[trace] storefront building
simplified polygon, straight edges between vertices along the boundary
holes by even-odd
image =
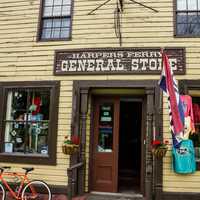
[[[15,171],[22,171],[22,167],[34,167],[35,171],[31,175],[33,179],[41,178],[49,184],[54,192],[66,193],[69,183],[75,178],[72,189],[75,194],[94,191],[99,192],[120,193],[126,191],[136,194],[138,198],[150,200],[187,199],[200,199],[200,166],[199,161],[200,157],[199,122],[198,111],[200,103],[200,71],[198,67],[200,62],[199,55],[200,51],[199,38],[200,34],[199,21],[200,0],[177,0],[143,1],[143,2],[127,0],[122,1],[70,0],[0,0],[0,135],[0,166],[10,165]],[[196,119],[195,124],[196,132],[192,139],[195,147],[197,171],[192,174],[182,175],[174,173],[172,168],[171,141],[167,99],[162,93],[158,84],[162,68],[161,47],[169,57],[170,64],[179,83],[180,92],[191,96],[196,107],[195,112]],[[152,156],[151,143],[155,136],[158,140],[170,140],[170,147],[164,159],[157,159]],[[79,151],[70,156],[63,153],[62,146],[66,135],[79,135],[80,139]],[[74,170],[66,172],[69,167]]]

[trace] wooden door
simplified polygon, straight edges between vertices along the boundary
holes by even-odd
[[[93,152],[92,175],[92,191],[113,192],[117,192],[118,182],[118,146],[119,124],[119,98],[110,98],[99,98],[94,100],[94,137]]]

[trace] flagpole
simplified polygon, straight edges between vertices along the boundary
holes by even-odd
[[[153,119],[153,141],[157,140],[156,139],[156,130],[155,123],[155,119]]]
[[[160,52],[161,52],[162,64],[162,69],[163,71],[164,64],[163,59],[164,61],[164,52],[165,48],[163,47],[161,47]]]

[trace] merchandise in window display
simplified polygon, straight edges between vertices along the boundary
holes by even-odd
[[[9,142],[5,142],[7,143],[4,143],[4,149],[6,153],[12,153],[13,151],[13,143]]]
[[[189,125],[191,128],[191,133],[195,133],[194,118],[193,111],[192,100],[191,96],[187,95],[181,95],[180,97],[183,104],[183,106],[184,114],[185,118],[189,118],[187,120],[189,121],[186,123],[190,123]],[[187,138],[188,140],[188,137]]]
[[[32,113],[32,115],[35,115],[40,112],[40,106],[42,105],[41,98],[39,97],[33,97],[32,101],[32,105],[29,107],[29,111],[33,112]]]
[[[13,146],[14,152],[16,151],[19,152],[23,152],[24,146],[24,138],[25,134],[23,118],[23,114],[20,112],[16,112],[15,114],[16,120],[15,118],[15,123],[13,124],[13,128],[10,133],[11,138],[10,140],[13,144],[14,148]]]
[[[25,89],[20,91],[12,91],[8,92],[7,101],[7,107],[5,131],[5,142],[13,143],[13,153],[21,153],[48,154],[48,142],[47,137],[48,139],[49,109],[49,103],[50,91],[31,91]]]
[[[191,137],[189,137],[193,142],[193,143],[195,150],[195,156],[196,162],[200,162],[200,97],[192,97],[193,105],[192,103],[193,108],[194,118],[195,130],[195,134],[189,136]]]

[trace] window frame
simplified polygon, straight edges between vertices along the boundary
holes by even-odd
[[[180,94],[186,94],[186,95],[190,92],[188,91],[193,89],[196,90],[200,90],[200,79],[196,79],[198,80],[179,80],[179,82],[178,82]],[[200,170],[200,161],[197,162],[196,160],[196,168],[199,172]]]
[[[39,16],[38,21],[37,35],[36,42],[40,42],[57,41],[71,41],[72,39],[72,22],[74,2],[75,1],[71,0],[71,11],[69,16],[65,17],[62,18],[70,18],[69,37],[67,38],[42,38],[41,35],[42,37],[43,23],[43,18],[44,4],[45,0],[40,0]],[[46,19],[55,19],[59,17],[57,17],[46,17]]]
[[[0,83],[0,102],[2,102],[0,106],[0,142],[0,154],[0,158],[1,162],[21,163],[30,164],[54,165],[56,165],[57,139],[57,134],[58,114],[59,92],[60,86],[60,82],[58,81],[27,81],[25,82],[10,82]],[[48,134],[49,138],[48,143],[48,155],[18,154],[13,154],[4,152],[4,146],[5,128],[5,123],[4,121],[6,113],[7,107],[7,95],[9,90],[15,88],[25,89],[32,88],[48,88],[50,89],[49,122],[49,130]]]
[[[174,37],[179,38],[198,38],[200,37],[200,33],[199,35],[187,35],[189,34],[181,35],[177,34],[177,13],[180,12],[184,13],[193,12],[199,12],[200,14],[200,10],[191,10],[187,11],[189,10],[185,11],[177,11],[177,0],[174,0],[173,7],[173,14],[174,30]]]

